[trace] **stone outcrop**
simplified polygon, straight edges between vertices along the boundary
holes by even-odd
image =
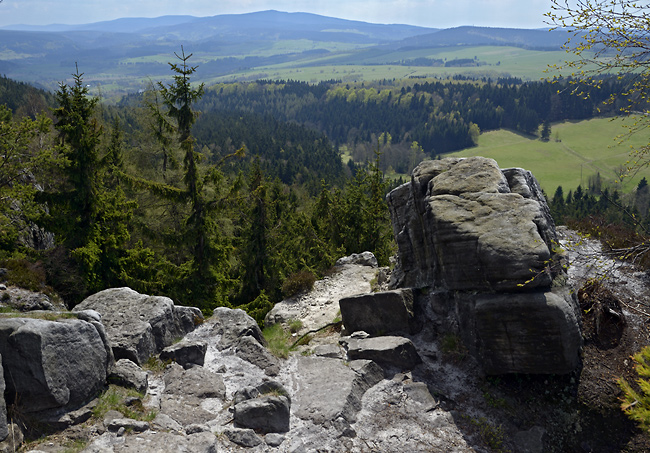
[[[62,409],[74,409],[96,396],[106,383],[108,369],[114,360],[107,346],[102,324],[95,322],[89,322],[78,319],[65,319],[62,314],[60,319],[55,321],[27,318],[8,318],[0,319],[0,353],[2,357],[7,395],[14,399],[8,403],[17,403],[23,412],[32,413]]]
[[[339,301],[342,321],[348,332],[364,331],[371,335],[379,335],[394,332],[411,333],[414,329],[414,315],[413,294],[410,289],[401,289],[399,290],[366,294],[344,298]]]
[[[185,341],[185,340],[164,348],[159,357],[163,361],[173,361],[186,368],[196,365],[203,366],[207,347],[207,343],[200,341]]]
[[[387,198],[399,251],[399,269],[394,275],[393,287],[441,287],[449,290],[470,291],[519,291],[548,287],[560,271],[560,266],[552,266],[560,257],[556,256],[557,240],[553,221],[538,184],[530,172],[520,169],[510,169],[501,171],[494,160],[478,157],[464,159],[452,158],[422,162],[413,172],[411,182],[403,185],[391,192]]]
[[[116,363],[108,378],[109,383],[121,386],[127,388],[132,388],[141,393],[146,393],[148,386],[148,377],[146,372],[133,362],[127,359],[119,359]]]
[[[149,357],[159,354],[163,349],[182,337],[202,322],[204,317],[197,308],[175,306],[172,300],[166,297],[143,295],[129,288],[125,287],[105,290],[88,297],[74,308],[74,312],[85,310],[94,310],[100,314],[116,359],[126,358],[138,364],[146,362]]]
[[[487,373],[568,373],[577,366],[581,339],[575,298],[561,288],[566,278],[563,268],[565,258],[560,254],[553,220],[538,183],[530,172],[517,168],[501,170],[493,159],[475,157],[466,159],[454,158],[423,162],[413,171],[411,182],[398,187],[387,196],[399,253],[399,262],[390,282],[393,287],[434,289],[421,303],[435,305],[432,309],[441,325],[455,328],[472,354],[479,357]]]
[[[403,337],[389,336],[381,336],[377,337],[361,339],[353,338],[346,341],[347,351],[348,358],[353,360],[362,359],[370,360],[384,367],[395,368],[402,370],[412,370],[421,360],[413,343],[408,339]]]

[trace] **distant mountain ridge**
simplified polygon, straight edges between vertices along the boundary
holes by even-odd
[[[410,64],[411,60],[430,64],[435,60],[427,49],[484,46],[505,46],[541,50],[560,50],[567,37],[566,32],[554,31],[474,27],[458,27],[444,30],[400,24],[378,24],[303,13],[292,13],[270,10],[261,12],[200,17],[178,15],[153,18],[126,18],[80,25],[14,26],[0,27],[0,75],[54,89],[57,83],[68,78],[76,65],[96,82],[122,93],[139,89],[150,80],[169,76],[168,63],[183,44],[186,52],[194,54],[193,62],[201,67],[201,77],[213,79],[260,68],[259,77],[267,77],[270,68],[279,66],[299,68],[321,66],[330,67],[319,72],[339,79],[344,70],[331,69],[332,65],[367,65]]]
[[[216,15],[208,17],[182,16],[165,16],[154,18],[125,18],[88,24],[72,25],[57,24],[42,26],[16,25],[0,27],[0,30],[43,32],[65,32],[82,31],[120,33],[133,33],[156,38],[173,36],[194,41],[198,41],[217,36],[245,35],[250,36],[264,36],[271,32],[276,33],[281,32],[287,35],[294,33],[333,32],[351,32],[364,35],[375,40],[393,41],[437,30],[432,28],[395,24],[379,24],[341,19],[308,13],[291,13],[270,10],[253,13]]]

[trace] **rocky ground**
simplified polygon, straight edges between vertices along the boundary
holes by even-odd
[[[409,337],[415,344],[423,363],[408,371],[386,367],[383,371],[363,361],[343,361],[344,351],[339,345],[341,331],[325,329],[283,361],[258,352],[252,356],[239,342],[241,332],[225,328],[239,323],[236,319],[210,318],[185,339],[208,343],[204,366],[186,370],[174,365],[158,371],[148,370],[149,388],[143,406],[156,411],[157,417],[145,426],[127,425],[125,429],[111,429],[124,416],[114,412],[26,444],[21,451],[152,452],[156,451],[401,452],[506,452],[585,452],[650,451],[650,436],[630,423],[618,407],[619,390],[615,380],[621,376],[632,382],[635,378],[631,356],[649,342],[650,297],[648,275],[604,256],[597,242],[581,239],[569,231],[561,230],[562,244],[574,263],[569,272],[571,282],[580,288],[590,278],[601,276],[604,287],[581,298],[584,344],[581,368],[570,375],[531,375],[486,376],[454,336],[440,336],[431,325]],[[329,323],[338,316],[338,299],[367,291],[384,281],[377,268],[353,264],[338,267],[329,277],[316,283],[313,291],[280,305],[275,312],[278,322],[295,316],[304,322],[296,336]],[[281,384],[291,398],[290,430],[277,435],[233,427],[233,400],[239,390],[271,381]],[[600,306],[622,314],[625,320],[596,331],[594,316]]]

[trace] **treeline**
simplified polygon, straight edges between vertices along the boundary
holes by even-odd
[[[650,256],[647,252],[647,238],[650,233],[650,185],[645,177],[640,180],[634,192],[628,194],[619,192],[616,188],[608,187],[602,180],[599,173],[589,178],[588,185],[583,188],[582,185],[565,193],[562,185],[558,187],[549,202],[551,212],[556,224],[562,224],[599,239],[612,255],[624,260],[632,261],[646,269],[650,268]]]
[[[300,290],[332,266],[335,260],[343,255],[370,250],[386,265],[392,252],[392,236],[385,199],[386,184],[378,165],[379,153],[367,166],[355,168],[354,175],[343,166],[339,154],[322,132],[255,113],[194,111],[204,87],[189,84],[194,71],[184,55],[173,67],[174,82],[128,100],[122,106],[103,106],[89,95],[81,73],[74,74],[74,85],[62,85],[54,95],[53,109],[45,109],[34,118],[7,107],[0,96],[0,266],[9,270],[9,281],[35,281],[21,278],[24,273],[43,277],[36,286],[46,283],[71,307],[90,293],[109,287],[126,285],[145,293],[167,295],[182,304],[197,306],[207,311],[219,305],[243,307],[260,321],[273,303]]]
[[[617,112],[618,106],[604,104],[611,94],[618,91],[625,80],[606,83],[599,91],[575,84],[568,80],[555,82],[523,82],[519,79],[484,80],[396,81],[386,80],[374,83],[347,84],[331,81],[314,84],[292,81],[262,81],[246,83],[219,84],[209,88],[197,107],[203,111],[251,112],[265,115],[269,114],[282,121],[294,121],[325,133],[336,145],[352,146],[369,141],[387,131],[397,145],[417,141],[429,157],[475,145],[476,134],[472,124],[481,131],[508,128],[528,134],[536,134],[542,123],[585,118]],[[574,90],[585,92],[582,96],[573,95]]]

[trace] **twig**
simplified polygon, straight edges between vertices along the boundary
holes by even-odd
[[[322,327],[317,329],[313,329],[307,332],[300,337],[291,345],[289,349],[292,349],[301,341],[308,335],[313,333],[317,333],[327,328],[332,327],[339,327],[342,325],[342,321],[336,321],[338,322],[333,322],[326,325]]]

